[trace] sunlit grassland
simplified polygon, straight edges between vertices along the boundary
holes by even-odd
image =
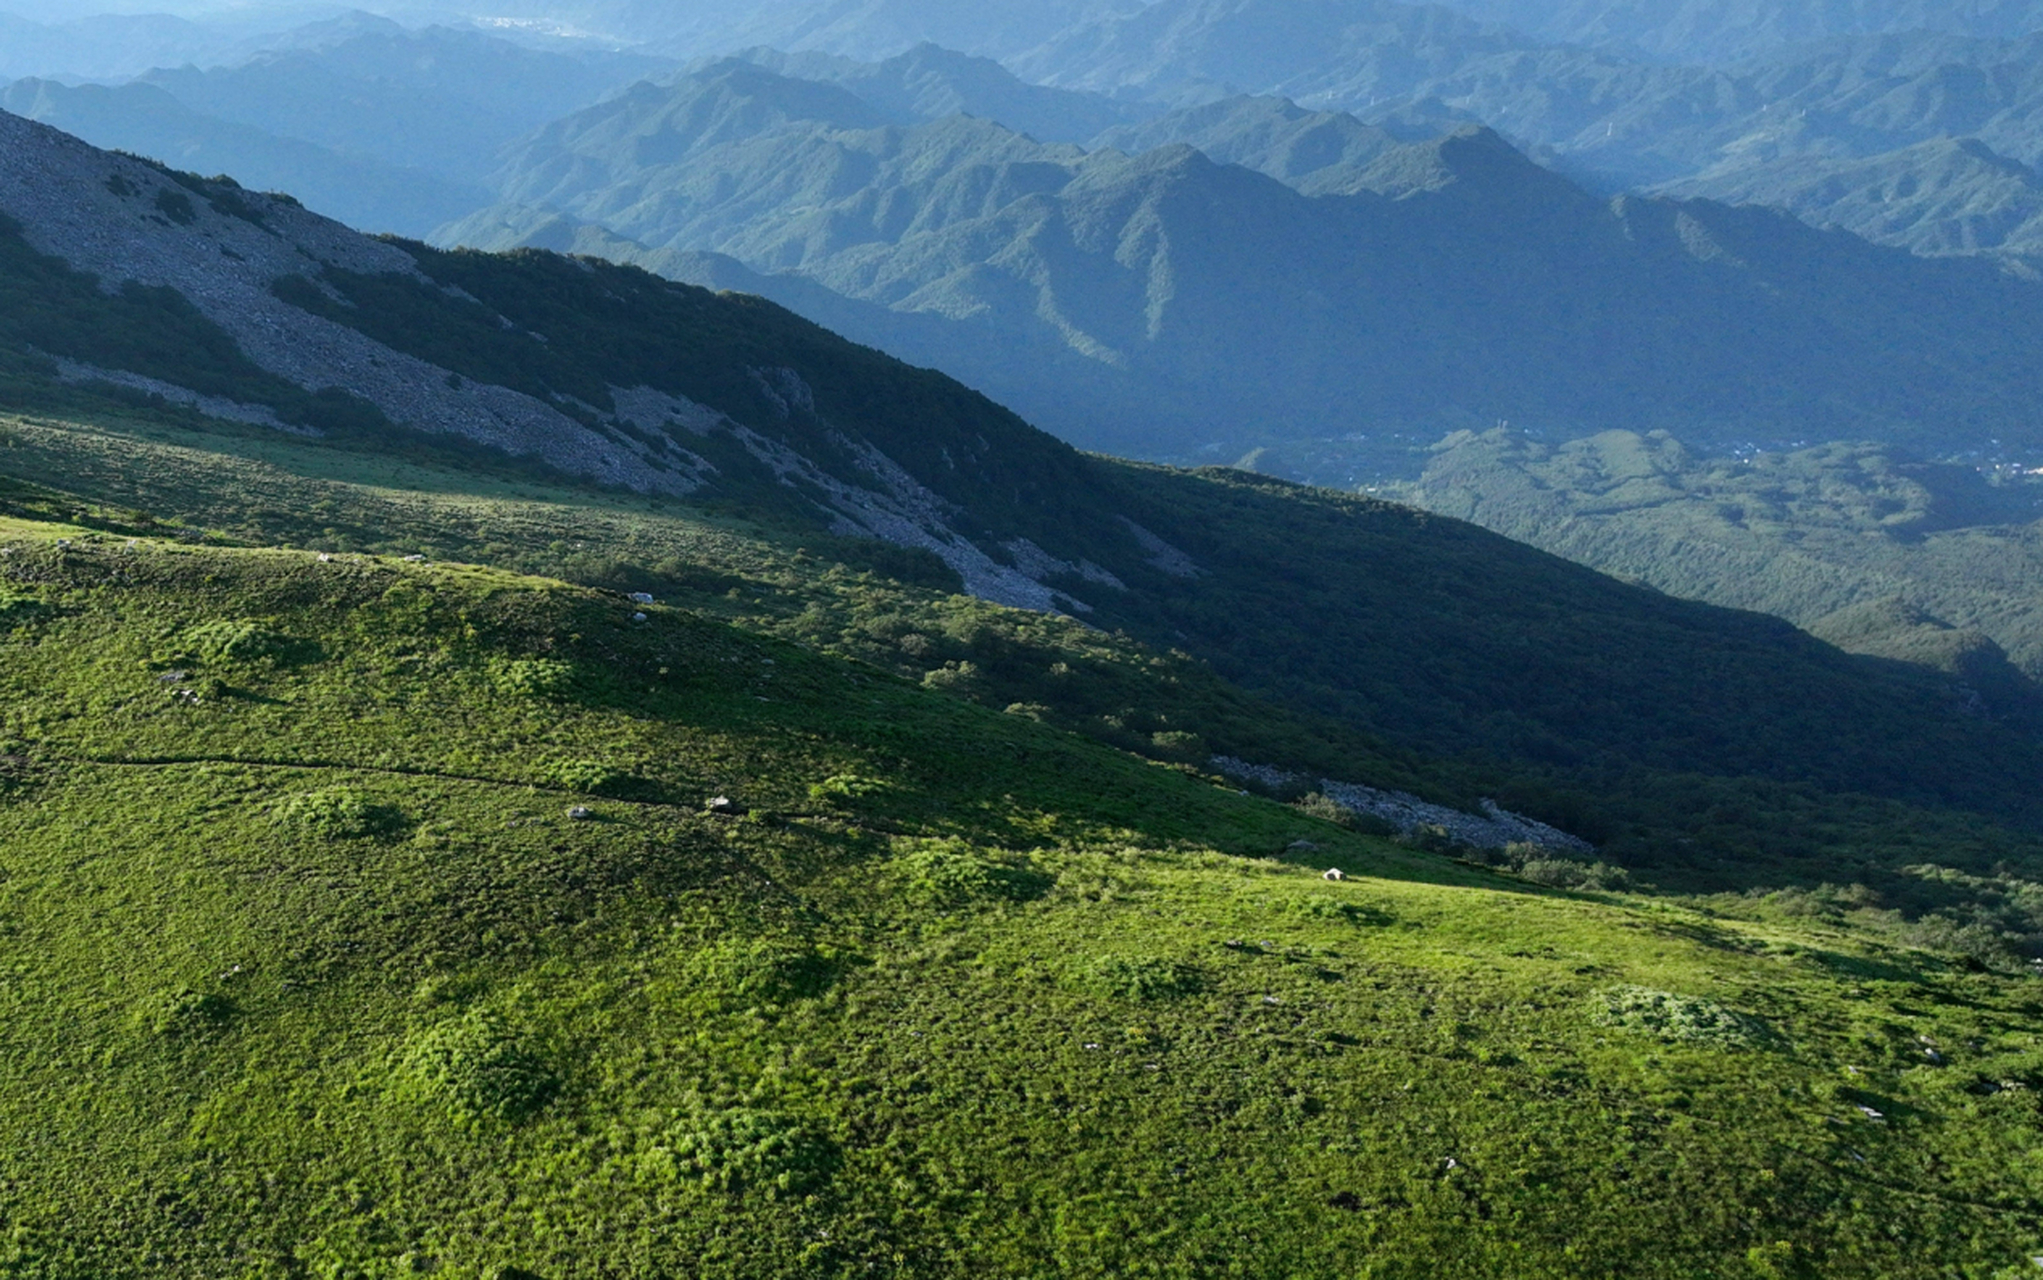
[[[691,612],[492,569],[137,539],[13,520],[0,527],[0,976],[0,1206],[15,1274],[256,1276],[1081,1275],[1994,1275],[2031,1252],[2043,1227],[2034,1139],[2043,1064],[2032,979],[1969,972],[1843,927],[1724,919],[1670,901],[1554,892],[1337,828],[1198,776]],[[1680,1016],[1659,1025],[1612,1014],[1631,987],[1675,995]]]

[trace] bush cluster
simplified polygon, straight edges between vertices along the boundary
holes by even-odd
[[[1110,957],[1095,962],[1087,973],[1096,988],[1111,996],[1139,1002],[1160,1001],[1193,994],[1205,988],[1205,976],[1198,967],[1178,961],[1153,957]]]
[[[829,1177],[835,1162],[834,1147],[801,1120],[780,1111],[742,1106],[724,1109],[699,1106],[678,1116],[659,1144],[639,1154],[635,1162],[641,1181],[656,1183],[687,1183],[707,1191],[727,1193],[758,1192],[769,1198],[798,1195],[815,1187]]]
[[[562,1082],[541,1046],[491,1013],[476,1011],[433,1027],[413,1039],[407,1062],[416,1077],[436,1091],[456,1117],[466,1121],[520,1122],[541,1110],[559,1094]]]
[[[1026,864],[996,860],[981,854],[959,839],[943,839],[928,842],[896,859],[909,898],[920,905],[954,907],[985,901],[1024,901],[1043,896],[1053,879]]]
[[[402,815],[389,806],[374,804],[356,790],[349,788],[328,788],[291,796],[276,811],[275,818],[279,825],[325,839],[363,839],[388,835],[402,824]]]
[[[1631,984],[1602,992],[1597,998],[1596,1020],[1605,1025],[1645,1032],[1671,1044],[1678,1042],[1726,1048],[1752,1048],[1772,1042],[1774,1034],[1763,1020],[1731,1010],[1704,998],[1683,996]]]

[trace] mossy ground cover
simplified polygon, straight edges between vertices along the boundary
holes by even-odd
[[[0,528],[9,609],[0,646],[0,1209],[7,1273],[28,1276],[1054,1276],[2000,1275],[2043,1242],[2043,1171],[2033,1155],[2043,1063],[2034,980],[1965,971],[1816,917],[1734,921],[1663,901],[1550,891],[1346,831],[1182,771],[697,614],[490,569],[181,544],[14,521]]]

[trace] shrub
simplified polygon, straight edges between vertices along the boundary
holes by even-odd
[[[1622,986],[1598,994],[1596,1017],[1601,1024],[1645,1032],[1670,1043],[1688,1043],[1727,1048],[1753,1048],[1772,1041],[1774,1033],[1762,1020],[1724,1008],[1708,999],[1682,996],[1638,986]]]
[[[1183,763],[1199,764],[1205,761],[1209,754],[1204,741],[1198,734],[1184,731],[1171,730],[1154,732],[1151,736],[1151,754],[1158,759]]]
[[[537,699],[562,699],[571,692],[575,681],[574,667],[564,661],[540,658],[509,659],[497,658],[489,663],[487,674],[489,684],[496,692],[510,696]]]
[[[415,1038],[407,1057],[409,1067],[418,1078],[437,1093],[457,1117],[470,1122],[488,1120],[516,1123],[536,1113],[557,1097],[562,1083],[539,1046],[489,1013],[477,1011],[434,1027]]]
[[[183,193],[164,188],[158,191],[154,203],[156,208],[166,217],[181,226],[187,226],[196,221],[197,215],[191,200]]]
[[[11,592],[0,586],[0,628],[10,627],[33,619],[45,611],[47,606],[35,597]]]
[[[677,1117],[658,1145],[639,1154],[635,1162],[641,1182],[693,1184],[706,1191],[730,1193],[758,1191],[770,1198],[800,1194],[827,1179],[836,1161],[833,1147],[801,1120],[778,1111],[742,1107],[723,1109],[697,1107]]]
[[[1561,858],[1533,858],[1523,863],[1516,873],[1526,880],[1551,887],[1614,890],[1630,886],[1630,875],[1625,870],[1602,862],[1587,864]]]
[[[539,773],[546,782],[563,789],[593,794],[609,794],[628,789],[633,780],[629,774],[615,770],[600,762],[583,759],[559,759],[541,763]]]
[[[1356,824],[1356,813],[1320,792],[1312,792],[1290,802],[1291,806],[1303,814],[1344,827],[1351,828]]]
[[[1092,964],[1088,975],[1096,988],[1111,996],[1142,1002],[1165,1000],[1190,995],[1204,988],[1204,974],[1195,966],[1171,960],[1149,957],[1110,957]]]
[[[707,982],[731,994],[752,1001],[776,1002],[819,995],[836,975],[832,959],[806,943],[781,938],[728,941],[707,948],[696,956],[696,967]]]
[[[276,812],[276,821],[281,825],[326,839],[357,839],[386,836],[403,826],[402,814],[390,807],[371,803],[357,791],[349,788],[330,788],[291,796]]]
[[[987,691],[987,682],[980,668],[971,661],[952,661],[939,668],[928,671],[923,677],[922,684],[926,688],[974,700]]]
[[[809,798],[819,801],[833,803],[879,795],[893,789],[891,783],[854,774],[838,774],[811,785],[808,789]]]
[[[922,905],[955,907],[986,900],[1026,901],[1046,893],[1053,880],[1023,863],[1019,865],[983,857],[959,839],[934,841],[897,859],[909,898]]]
[[[291,638],[272,631],[255,622],[244,620],[220,620],[189,629],[180,637],[182,648],[180,659],[209,663],[251,663],[259,661],[288,659],[296,655],[301,646]]]
[[[231,1001],[216,993],[205,993],[186,986],[172,993],[151,1011],[147,1019],[150,1029],[157,1034],[172,1038],[178,1038],[215,1031],[225,1026],[237,1011]]]

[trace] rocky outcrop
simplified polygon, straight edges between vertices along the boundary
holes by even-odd
[[[1577,836],[1504,809],[1485,798],[1480,815],[1427,802],[1409,794],[1324,778],[1312,784],[1306,777],[1268,766],[1223,756],[1212,759],[1211,767],[1226,776],[1276,789],[1308,782],[1334,803],[1357,814],[1367,814],[1393,825],[1404,835],[1436,828],[1457,843],[1480,849],[1501,849],[1511,845],[1530,845],[1546,850],[1575,854],[1594,853],[1594,846]]]

